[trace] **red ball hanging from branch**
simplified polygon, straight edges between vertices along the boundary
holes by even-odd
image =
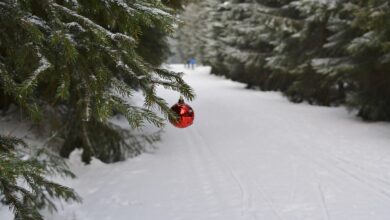
[[[185,103],[183,98],[181,96],[177,104],[173,105],[171,108],[171,110],[175,112],[178,116],[177,118],[171,118],[169,119],[172,125],[173,125],[178,128],[184,128],[188,127],[193,124],[194,118],[194,113],[193,109],[189,105]]]

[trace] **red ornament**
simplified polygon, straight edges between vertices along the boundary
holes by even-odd
[[[171,118],[169,119],[172,124],[173,125],[178,128],[185,128],[193,124],[194,118],[194,112],[190,105],[184,103],[184,101],[182,97],[181,96],[178,102],[178,103],[172,106],[171,109],[173,111],[178,115],[178,118]]]

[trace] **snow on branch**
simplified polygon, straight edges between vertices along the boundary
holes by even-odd
[[[140,76],[137,76],[131,68],[121,60],[117,60],[115,61],[116,63],[116,67],[121,69],[126,72],[126,73],[130,75],[128,76],[138,79],[142,79],[138,77]]]
[[[47,59],[47,58],[42,55],[39,51],[38,49],[37,51],[37,55],[39,59],[39,65],[38,67],[32,74],[24,83],[24,84],[26,88],[30,88],[33,84],[34,85],[39,75],[43,72],[50,68],[52,65]]]
[[[124,9],[128,14],[132,14],[135,13],[135,9],[132,8],[126,3],[122,0],[105,0],[106,5],[109,6],[108,2],[112,3]]]
[[[9,7],[11,6],[9,4],[11,3],[0,2],[0,6]]]
[[[149,6],[150,5],[145,5],[137,4],[138,3],[134,4],[134,7],[139,10],[146,12],[153,13],[151,14],[163,16],[170,18],[173,18],[172,15],[167,12],[157,8]]]
[[[79,7],[79,4],[77,0],[65,0],[66,3],[69,3],[73,5],[71,6],[78,7]]]
[[[82,32],[85,32],[86,31],[79,23],[75,22],[70,22],[65,24],[68,29],[76,29]]]
[[[115,41],[120,40],[124,40],[128,42],[129,43],[135,43],[135,39],[131,37],[121,33],[113,33],[105,28],[101,26],[89,19],[63,6],[53,2],[53,6],[58,9],[67,14],[76,18],[80,20],[81,23],[85,25],[90,27],[90,28],[98,30],[103,33],[111,39]]]
[[[349,57],[342,57],[338,58],[320,58],[312,59],[311,64],[316,71],[321,74],[329,74],[334,75],[338,73],[338,72],[342,72],[349,69],[353,69],[354,66],[348,58]]]
[[[44,20],[34,15],[30,15],[23,17],[22,20],[34,25],[42,28],[46,30],[49,30],[50,28]]]

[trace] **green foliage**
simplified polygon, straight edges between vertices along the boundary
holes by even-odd
[[[291,101],[298,102],[306,101],[312,104],[326,105],[330,105],[342,103],[345,97],[343,91],[339,85],[343,85],[339,78],[319,73],[314,69],[313,64],[320,57],[328,56],[330,52],[322,46],[327,42],[330,32],[327,28],[328,22],[331,14],[328,3],[323,3],[315,1],[303,0],[298,1],[293,1],[287,4],[283,8],[283,15],[285,19],[295,23],[294,28],[283,28],[284,23],[275,26],[270,30],[274,40],[274,48],[272,56],[268,57],[267,65],[272,71],[273,76],[283,75],[288,77],[288,84],[281,88],[276,88],[284,92]]]
[[[165,5],[169,7],[173,8],[177,10],[182,10],[185,4],[189,2],[191,0],[162,0],[161,2]]]
[[[43,149],[38,151],[32,155],[26,154],[20,147],[27,148],[27,145],[21,140],[14,138],[0,135],[0,202],[9,207],[14,212],[14,219],[27,220],[44,220],[38,210],[45,208],[52,210],[56,210],[56,206],[51,199],[60,199],[68,202],[73,201],[81,201],[80,197],[71,189],[47,179],[48,176],[53,176],[74,177],[73,173],[70,172],[62,159],[55,156],[49,152]]]
[[[390,62],[390,28],[389,2],[385,0],[362,1],[358,0],[322,1],[300,0],[240,0],[218,1],[211,0],[192,4],[182,16],[184,24],[178,39],[180,48],[185,48],[181,57],[196,56],[204,63],[212,66],[213,73],[225,76],[236,81],[244,82],[250,87],[258,87],[263,90],[277,90],[283,92],[292,102],[304,102],[327,106],[345,104],[352,109],[358,110],[358,115],[367,120],[390,120],[390,77],[388,73]],[[204,31],[197,32],[200,23],[204,26]]]
[[[331,73],[347,79],[347,85],[351,88],[347,98],[347,103],[350,107],[358,110],[358,115],[367,120],[390,120],[390,77],[388,73],[390,68],[390,6],[388,1],[382,0],[372,0],[368,1],[355,1],[343,2],[337,5],[333,18],[329,25],[334,34],[330,37],[327,47],[337,52],[337,56],[331,57],[331,61],[327,67],[320,66],[319,71],[327,71]]]
[[[119,129],[109,120],[114,114],[124,114],[132,127],[137,128],[148,122],[162,127],[164,120],[151,110],[156,107],[166,116],[172,114],[166,102],[156,94],[156,87],[161,85],[182,94],[190,100],[194,97],[192,89],[181,79],[181,74],[168,71],[160,68],[166,49],[164,38],[172,32],[175,19],[173,10],[157,0],[126,0],[122,1],[100,0],[78,0],[74,1],[54,0],[7,0],[0,3],[0,96],[7,98],[0,101],[0,107],[5,110],[12,102],[29,113],[36,122],[40,121],[48,109],[56,113],[56,126],[51,129],[58,131],[58,138],[65,140],[60,155],[67,156],[76,148],[83,148],[83,161],[88,163],[93,155],[106,162],[116,161],[129,151],[131,155],[139,152],[138,146],[127,142],[125,137],[135,137]],[[145,98],[144,108],[134,105],[129,102],[134,92],[141,92]]]

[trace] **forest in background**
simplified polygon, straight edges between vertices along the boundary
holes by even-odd
[[[179,52],[183,60],[194,56],[203,64],[212,66],[212,73],[224,76],[235,81],[246,83],[249,88],[259,88],[264,91],[280,91],[293,102],[306,102],[317,105],[330,106],[344,105],[356,112],[359,117],[369,121],[390,121],[390,3],[386,0],[329,0],[325,1],[299,0],[205,0],[195,2],[189,5],[181,17],[183,23],[177,34]]]

